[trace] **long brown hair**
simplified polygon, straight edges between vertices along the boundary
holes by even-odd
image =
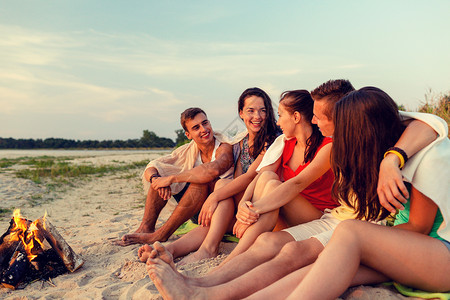
[[[276,124],[274,112],[271,99],[266,92],[259,88],[253,87],[254,88],[249,88],[244,91],[239,98],[238,103],[238,112],[242,111],[244,107],[246,99],[252,96],[262,97],[266,111],[266,119],[262,128],[258,132],[255,137],[254,143],[250,150],[250,154],[254,159],[263,151],[265,146],[269,147],[278,135],[279,135],[280,131]]]
[[[400,119],[396,103],[383,91],[374,87],[365,87],[350,93],[337,102],[333,116],[335,127],[333,138],[332,155],[331,165],[335,176],[335,181],[332,188],[332,194],[334,198],[344,202],[355,209],[358,219],[375,220],[384,218],[390,213],[379,204],[377,192],[377,186],[380,164],[387,149],[394,146],[405,128]]]
[[[311,161],[314,157],[324,138],[316,124],[312,124],[311,121],[313,117],[313,110],[314,102],[310,94],[307,90],[294,90],[292,91],[287,91],[283,93],[280,98],[280,104],[282,103],[288,112],[292,114],[296,111],[298,112],[308,121],[312,128],[312,134],[307,138],[306,143],[306,147],[304,155],[304,163]]]

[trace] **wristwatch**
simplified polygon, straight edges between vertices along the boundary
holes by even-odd
[[[160,177],[160,175],[156,173],[157,174],[152,174],[149,179],[149,182],[152,183],[153,178],[156,177]]]

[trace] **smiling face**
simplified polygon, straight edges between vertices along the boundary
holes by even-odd
[[[294,137],[295,129],[296,124],[294,119],[294,115],[287,111],[285,107],[281,101],[278,107],[278,113],[279,119],[278,117],[277,125],[282,129],[283,133],[288,138]]]
[[[205,145],[213,141],[213,131],[210,123],[205,114],[199,113],[192,119],[188,119],[185,123],[187,130],[185,133],[188,139],[191,139],[198,144]]]
[[[260,131],[260,130],[264,125],[267,116],[266,112],[266,108],[264,104],[264,100],[260,97],[256,96],[249,96],[245,101],[243,109],[239,113],[240,117],[244,122],[246,126],[248,131],[254,134]]]
[[[332,136],[334,133],[334,125],[333,120],[331,120],[326,116],[324,112],[326,111],[328,103],[326,99],[322,99],[320,100],[315,100],[314,102],[314,106],[313,111],[314,115],[312,119],[312,123],[317,125],[319,128],[323,136]]]

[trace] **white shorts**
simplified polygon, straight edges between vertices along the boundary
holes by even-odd
[[[288,228],[283,230],[291,234],[295,241],[299,241],[306,240],[312,237],[316,238],[325,247],[329,240],[330,240],[335,228],[342,221],[330,214],[331,210],[326,209],[324,215],[319,219],[309,222]]]

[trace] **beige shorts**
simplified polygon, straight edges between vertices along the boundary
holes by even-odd
[[[291,227],[283,230],[289,233],[296,241],[300,241],[308,239],[312,237],[320,241],[323,245],[325,247],[329,240],[330,240],[335,228],[341,221],[332,215],[328,209],[326,209],[324,215],[320,219],[314,220],[310,222]]]

